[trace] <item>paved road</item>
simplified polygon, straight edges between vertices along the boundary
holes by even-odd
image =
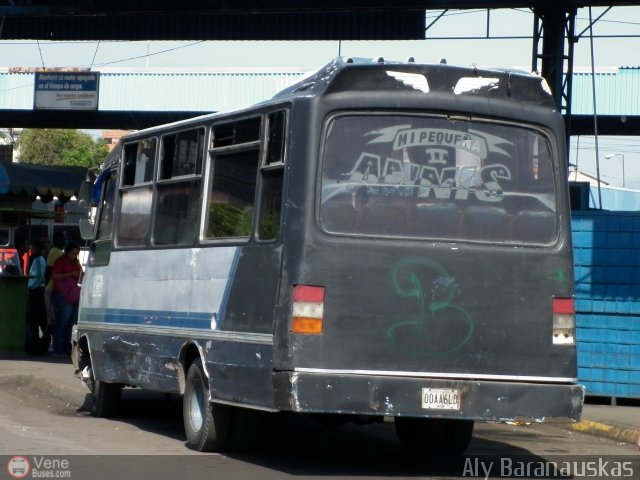
[[[196,453],[185,448],[180,399],[126,389],[123,404],[125,416],[115,420],[97,419],[90,416],[81,408],[44,395],[29,387],[13,389],[0,384],[0,478],[7,478],[5,466],[12,455],[24,455],[34,469],[37,461],[43,471],[43,461],[58,461],[52,472],[62,478],[91,479],[128,477],[145,479],[182,478],[188,474],[190,478],[231,479],[281,479],[293,476],[340,479],[345,478],[458,478],[471,475],[473,465],[467,462],[478,457],[495,460],[527,454],[529,459],[559,461],[573,455],[631,455],[638,460],[636,447],[546,426],[478,425],[471,445],[464,458],[444,461],[411,460],[402,454],[391,423],[362,426],[350,425],[334,429],[322,428],[310,419],[283,417],[266,423],[258,433],[258,450],[253,453],[221,455]],[[499,476],[496,463],[492,475]]]

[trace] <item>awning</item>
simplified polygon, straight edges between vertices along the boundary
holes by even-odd
[[[0,162],[0,195],[10,194],[31,197],[40,196],[43,202],[51,201],[55,197],[64,202],[77,195],[81,184],[87,178],[87,168],[83,167],[61,166],[49,166],[18,163]]]

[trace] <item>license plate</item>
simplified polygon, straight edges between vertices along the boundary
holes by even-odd
[[[460,410],[460,403],[461,395],[459,389],[422,388],[422,408],[432,410]]]

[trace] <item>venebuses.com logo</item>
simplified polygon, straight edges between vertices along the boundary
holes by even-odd
[[[71,478],[70,463],[68,459],[62,459],[58,458],[54,459],[41,456],[35,456],[30,459],[24,456],[12,456],[7,463],[7,471],[12,478],[18,479],[22,479],[27,477],[32,478]]]
[[[10,458],[7,465],[7,470],[10,476],[13,478],[21,479],[26,477],[30,473],[31,467],[28,459],[22,456],[15,456]]]

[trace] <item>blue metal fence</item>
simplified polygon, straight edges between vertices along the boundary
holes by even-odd
[[[597,211],[572,212],[572,225],[574,249],[578,354],[578,380],[587,387],[587,395],[629,398],[640,398],[640,212]]]

